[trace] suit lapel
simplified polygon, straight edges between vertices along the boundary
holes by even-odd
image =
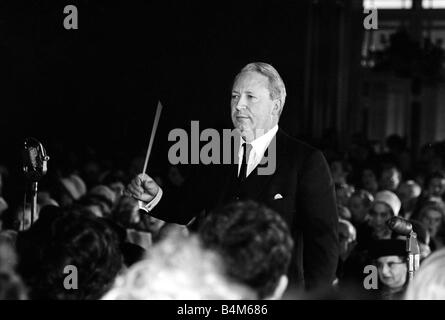
[[[267,174],[258,174],[259,168],[261,164],[257,166],[254,171],[250,174],[246,180],[246,190],[249,197],[254,199],[258,199],[264,189],[270,182],[273,176],[279,172],[286,154],[286,137],[284,133],[279,129],[273,140],[266,151],[270,161],[275,160],[275,170]],[[268,163],[263,165],[263,168],[267,167]],[[273,156],[276,159],[272,159]]]
[[[280,172],[283,163],[283,159],[286,159],[287,150],[286,135],[279,129],[274,139],[275,145],[275,158],[276,164],[275,171],[270,174],[258,174],[258,166],[245,180],[243,188],[249,198],[254,199],[260,199],[260,196],[265,187],[269,184],[273,176]],[[238,171],[238,163],[227,165],[221,165],[220,170],[220,181],[221,185],[219,189],[220,191],[217,197],[217,203],[222,204],[228,201],[230,197],[228,195],[233,194],[238,186],[236,182]],[[266,152],[273,152],[272,142]],[[263,166],[266,167],[267,163]]]

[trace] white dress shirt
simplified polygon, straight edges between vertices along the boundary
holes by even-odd
[[[274,127],[264,134],[251,142],[252,148],[248,156],[247,164],[246,177],[260,164],[265,152],[269,146],[272,140],[276,134],[278,130],[278,125],[275,125]],[[243,157],[243,153],[242,142],[239,147],[238,156],[238,177],[240,172]]]

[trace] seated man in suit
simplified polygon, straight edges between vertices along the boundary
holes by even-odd
[[[186,224],[200,212],[208,213],[213,209],[234,200],[253,200],[263,204],[278,212],[288,225],[295,243],[288,275],[290,287],[294,286],[315,289],[330,286],[334,280],[338,257],[337,215],[333,182],[326,160],[320,151],[287,135],[277,126],[285,103],[286,93],[284,83],[277,71],[271,65],[264,63],[251,63],[244,67],[236,77],[232,87],[231,114],[233,124],[241,138],[236,151],[234,164],[206,165],[184,190],[183,201],[173,199],[158,186],[155,181],[146,174],[142,174],[133,179],[127,189],[126,193],[145,203],[144,210],[157,217],[170,222]],[[176,209],[162,210],[163,203],[176,204]],[[262,164],[262,160],[267,158],[268,162],[266,170]]]

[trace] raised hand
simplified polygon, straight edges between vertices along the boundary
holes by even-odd
[[[147,203],[151,201],[156,196],[159,191],[159,186],[151,177],[146,174],[140,174],[132,180],[125,191],[124,194]]]

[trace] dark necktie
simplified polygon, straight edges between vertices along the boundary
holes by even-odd
[[[243,156],[241,164],[240,172],[238,177],[238,181],[240,182],[243,182],[247,177],[247,164],[249,155],[253,145],[244,143],[242,145],[243,152]]]

